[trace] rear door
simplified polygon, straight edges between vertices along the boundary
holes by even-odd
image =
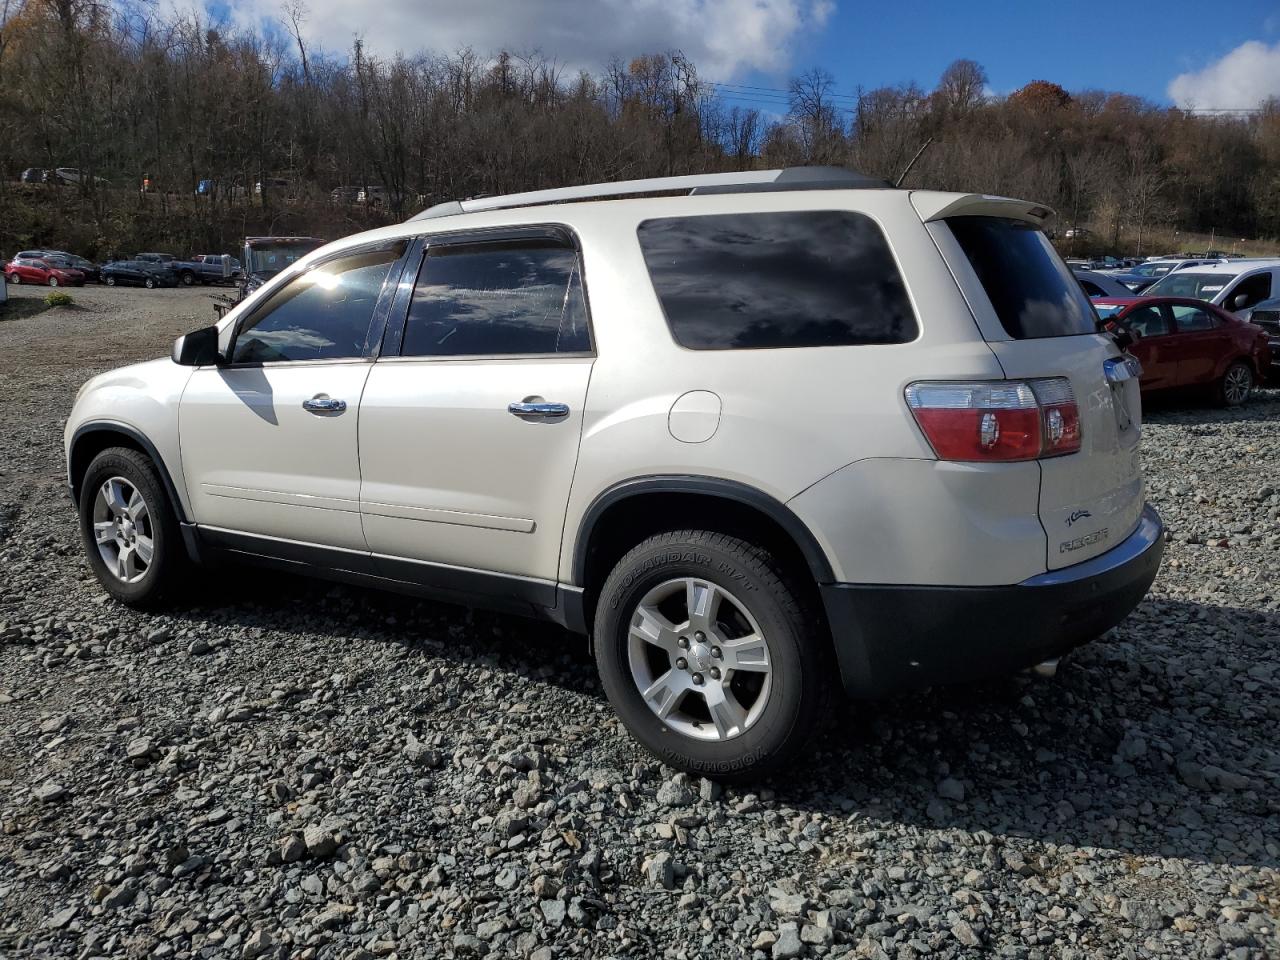
[[[1100,555],[1123,540],[1135,529],[1144,503],[1139,454],[1141,408],[1136,363],[1131,365],[1110,337],[1097,332],[1097,315],[1070,272],[1035,223],[1016,217],[957,215],[954,205],[946,218],[929,223],[930,231],[960,284],[986,340],[1008,379],[1069,378],[1080,416],[1081,446],[1079,452],[1037,461],[1041,472],[1039,516],[1048,538],[1047,567],[1054,570]]]
[[[1167,306],[1176,328],[1170,338],[1171,356],[1176,362],[1176,386],[1188,386],[1209,383],[1215,378],[1219,360],[1231,351],[1230,333],[1211,312],[1195,305],[1174,303]]]
[[[536,228],[505,235],[462,236],[431,241],[416,278],[401,334],[393,329],[368,381],[360,413],[361,509],[368,544],[384,576],[472,592],[482,571],[518,576],[552,602],[566,507],[578,453],[587,387],[594,359],[577,250],[570,235],[555,228]]]

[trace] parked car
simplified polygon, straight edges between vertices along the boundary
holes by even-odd
[[[89,176],[78,169],[69,167],[58,167],[53,171],[54,175],[59,182],[66,184],[79,184]],[[92,179],[95,184],[105,185],[110,182],[101,176],[93,176]]]
[[[100,266],[84,258],[66,251],[54,250],[46,250],[37,255],[62,267],[77,270],[83,274],[86,281],[100,282]]]
[[[334,188],[330,194],[330,198],[331,202],[336,204],[340,203],[349,204],[357,202],[362,189],[357,186],[340,186]]]
[[[1087,228],[1079,227],[1071,227],[1066,230],[1064,234],[1065,238],[1070,239],[1082,239],[1092,236],[1092,231]]]
[[[1093,302],[1096,310],[1105,323],[1121,327],[1134,336],[1134,343],[1127,349],[1141,361],[1140,387],[1146,392],[1198,387],[1211,389],[1217,401],[1226,406],[1238,406],[1247,400],[1255,384],[1268,377],[1272,360],[1266,330],[1241,320],[1219,307],[1191,298],[1146,296],[1142,297],[1099,298]]]
[[[1161,278],[1172,272],[1219,261],[1199,259],[1168,259],[1166,260],[1149,260],[1126,271],[1117,272],[1112,276],[1135,293],[1141,292]]]
[[[1267,381],[1274,385],[1280,385],[1280,296],[1257,304],[1253,307],[1240,312],[1237,316],[1263,329],[1267,333],[1270,352],[1270,364],[1267,374]]]
[[[442,203],[403,224],[349,237],[308,254],[212,325],[177,340],[171,357],[102,374],[81,388],[66,426],[66,457],[89,565],[108,594],[130,604],[158,603],[193,560],[223,556],[546,617],[591,636],[606,695],[631,733],[665,763],[704,775],[756,777],[810,743],[837,687],[862,697],[1038,665],[1104,633],[1139,603],[1156,574],[1163,548],[1163,525],[1142,494],[1137,364],[1097,330],[1093,307],[1040,230],[1050,213],[1037,203],[970,194],[907,191],[839,169],[806,168],[656,179]]]
[[[1280,294],[1280,259],[1239,259],[1228,262],[1219,261],[1171,273],[1146,289],[1145,294],[1155,296],[1188,297],[1207,302],[1233,313],[1250,309],[1257,304]]]
[[[1089,297],[1106,296],[1127,296],[1130,292],[1127,287],[1109,275],[1094,271],[1073,269],[1074,276]]]
[[[276,177],[269,177],[255,183],[254,194],[261,195],[265,192],[285,195],[290,197],[294,196],[294,183],[288,179]]]
[[[101,268],[102,282],[108,286],[125,285],[137,285],[149,288],[176,286],[177,280],[173,272],[154,262],[137,259],[116,261],[105,264]]]
[[[180,283],[189,286],[196,284],[219,283],[237,278],[242,270],[239,259],[231,258],[231,273],[228,277],[224,272],[221,255],[195,255],[188,261],[172,261],[167,265],[176,274]]]
[[[54,287],[61,286],[82,286],[86,280],[84,274],[67,264],[44,258],[32,258],[19,255],[4,266],[6,281],[16,284],[26,283],[43,284]]]
[[[38,184],[47,182],[52,171],[49,171],[42,168],[28,168],[23,170],[20,176],[20,182],[26,184]]]

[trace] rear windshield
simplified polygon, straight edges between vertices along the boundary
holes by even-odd
[[[1094,301],[1094,308],[1100,317],[1105,319],[1118,313],[1123,309],[1123,305],[1118,305],[1098,303]]]
[[[919,329],[901,276],[881,229],[866,215],[839,210],[698,216],[648,220],[639,225],[638,236],[651,279],[675,340],[683,347],[696,350],[761,349],[905,343],[915,339]]]
[[[1035,339],[1096,333],[1096,316],[1086,295],[1042,232],[1024,221],[982,216],[949,217],[946,221],[982,284],[1006,332],[1014,339]]]
[[[1184,270],[1172,273],[1155,283],[1144,292],[1148,295],[1192,298],[1208,301],[1213,300],[1235,277],[1216,273],[1199,273],[1192,270]]]

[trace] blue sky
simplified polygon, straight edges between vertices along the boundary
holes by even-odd
[[[1240,0],[1216,4],[1200,0],[1087,0],[1075,4],[1045,0],[624,0],[381,0],[371,5],[342,0],[302,0],[308,12],[303,29],[314,46],[342,55],[358,34],[373,55],[471,49],[480,54],[539,51],[556,59],[570,76],[577,68],[599,73],[609,58],[680,49],[708,79],[768,89],[739,92],[737,102],[781,113],[786,99],[767,91],[785,88],[788,76],[819,65],[835,75],[840,93],[913,81],[930,90],[950,61],[967,57],[985,66],[993,93],[1006,94],[1035,79],[1053,80],[1072,90],[1099,88],[1134,93],[1158,102],[1200,107],[1254,108],[1265,96],[1280,96],[1280,1]],[[283,6],[278,0],[160,0],[181,5],[200,4],[249,28],[278,28]]]
[[[1177,75],[1200,71],[1250,40],[1275,45],[1280,39],[1280,4],[1274,0],[1232,0],[1228,3],[1179,0],[1064,3],[1039,0],[959,0],[955,2],[897,1],[873,4],[839,2],[824,28],[801,39],[793,56],[796,65],[821,64],[835,75],[842,88],[885,86],[913,80],[929,88],[949,62],[964,56],[985,66],[993,91],[1007,93],[1034,79],[1050,79],[1069,89],[1100,88],[1137,94],[1158,102],[1169,103],[1168,86]],[[869,16],[864,11],[878,8],[884,13]]]

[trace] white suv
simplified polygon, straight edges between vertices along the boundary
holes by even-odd
[[[405,223],[337,241],[298,261],[213,326],[178,339],[171,357],[95,377],[81,389],[65,432],[70,481],[91,566],[110,594],[130,604],[155,602],[191,562],[226,556],[315,575],[544,616],[590,636],[608,697],[636,739],[673,766],[709,775],[759,775],[809,741],[836,691],[863,697],[1038,665],[1102,633],[1127,615],[1153,582],[1163,549],[1162,524],[1143,499],[1137,364],[1096,328],[1091,305],[1040,230],[1051,211],[1033,203],[986,196],[903,190],[841,170],[809,168],[624,183],[442,204]]]

